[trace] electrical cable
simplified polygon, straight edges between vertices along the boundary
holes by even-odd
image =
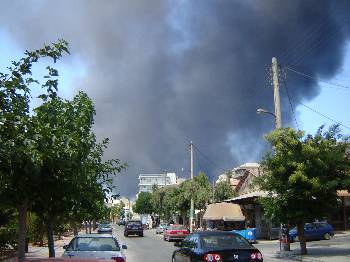
[[[314,77],[310,75],[299,71],[287,66],[284,66],[282,67],[296,74],[303,76],[307,78],[312,79],[318,82],[326,83],[326,84],[347,89],[350,89],[350,86],[345,85],[333,82],[322,80],[318,78]]]
[[[284,75],[284,78],[282,78],[282,82],[287,94],[289,103],[291,108],[292,114],[297,128],[299,131],[299,127],[296,117],[293,105],[290,98],[287,86],[287,79],[286,72],[281,71],[283,70],[282,67],[280,67],[281,73],[286,73],[282,75]]]
[[[341,122],[335,120],[320,112],[308,106],[301,102],[298,102],[298,104],[299,104],[310,110],[315,113],[333,122],[334,123],[339,125],[345,127],[345,128],[350,130],[350,127],[346,125],[341,123]],[[280,92],[285,95],[287,95],[284,91]],[[295,101],[295,99],[292,98],[290,99]]]

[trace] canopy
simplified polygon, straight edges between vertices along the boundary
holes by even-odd
[[[230,203],[214,203],[216,204],[211,204],[208,206],[206,211],[203,217],[203,219],[208,220],[214,220],[233,221],[242,221],[246,220],[242,213],[240,206],[236,204]]]

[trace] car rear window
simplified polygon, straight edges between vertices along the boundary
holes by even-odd
[[[202,236],[202,244],[203,248],[216,249],[233,249],[237,248],[238,249],[242,249],[251,248],[251,246],[246,239],[239,235],[231,234],[219,234],[217,235],[208,235]]]
[[[128,225],[142,225],[141,221],[130,221],[129,220]]]
[[[109,224],[100,224],[99,227],[102,228],[111,228],[111,225]]]
[[[172,227],[171,225],[169,229],[172,230],[187,230],[186,227],[185,227],[181,225],[173,225]]]
[[[118,243],[114,238],[110,237],[81,237],[77,237],[72,240],[72,241],[69,246],[68,249],[72,251],[120,251],[120,248]]]

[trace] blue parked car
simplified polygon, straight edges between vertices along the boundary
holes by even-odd
[[[251,243],[257,243],[256,230],[256,228],[246,228],[248,229],[237,230],[233,230],[233,232],[240,234],[242,236]]]
[[[304,228],[305,236],[306,240],[323,240],[321,239],[329,240],[333,235],[334,237],[334,232],[333,227],[329,224],[325,222],[315,222],[311,223],[306,223]],[[298,240],[298,234],[297,229],[296,227],[289,231],[290,241],[293,242],[297,240]]]

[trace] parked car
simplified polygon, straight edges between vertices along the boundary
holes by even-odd
[[[164,230],[163,239],[166,241],[175,240],[180,241],[187,237],[189,233],[189,230],[185,227],[183,225],[179,225],[175,224],[167,227],[165,231]]]
[[[119,226],[123,226],[122,225],[124,226],[126,224],[125,220],[120,220],[118,223]]]
[[[65,250],[62,256],[64,258],[85,259],[108,259],[113,260],[117,262],[126,262],[126,257],[124,253],[123,254],[123,249],[127,249],[127,245],[122,245],[116,238],[109,234],[81,234],[83,235],[78,235],[73,238],[68,245],[62,246]]]
[[[141,220],[131,220],[127,222],[124,228],[124,236],[127,237],[130,235],[140,235],[138,236],[143,237],[143,226]]]
[[[112,225],[109,223],[102,223],[98,225],[98,227],[97,232],[100,233],[112,233]]]
[[[304,232],[306,240],[323,240],[321,239],[329,240],[333,235],[334,237],[334,232],[333,227],[329,224],[325,222],[315,222],[311,223],[306,223],[304,227]],[[298,240],[298,234],[296,226],[295,228],[291,229],[289,233],[289,237],[291,242]]]
[[[206,262],[225,261],[233,261],[237,262],[242,261],[247,261],[262,262],[263,258],[261,252],[240,235],[231,231],[203,231],[199,232],[196,232],[189,235],[180,243],[175,243],[174,245],[180,247],[173,252],[172,259],[173,262],[188,261],[202,261]]]
[[[163,234],[163,233],[166,229],[167,228],[167,224],[166,223],[163,223],[159,224],[159,225],[156,229],[156,234]]]

